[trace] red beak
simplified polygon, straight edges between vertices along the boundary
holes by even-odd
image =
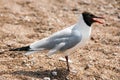
[[[105,18],[103,17],[96,17],[92,19],[94,20],[94,21],[99,23],[102,24],[104,23],[103,19]]]

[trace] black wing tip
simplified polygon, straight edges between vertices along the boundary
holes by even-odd
[[[9,51],[29,51],[30,50],[30,46],[24,46],[26,47],[22,47],[13,49],[9,49]]]

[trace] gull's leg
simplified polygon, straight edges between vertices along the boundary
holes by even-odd
[[[70,71],[69,67],[68,56],[65,56],[67,66],[67,70]]]

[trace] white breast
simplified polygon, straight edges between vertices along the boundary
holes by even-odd
[[[85,28],[85,29],[81,31],[82,36],[82,40],[81,40],[80,44],[85,44],[90,38],[91,30],[90,26],[89,28]]]
[[[90,37],[91,31],[91,27],[86,24],[83,19],[82,16],[80,16],[81,18],[79,22],[77,24],[76,29],[79,30],[82,35],[82,39],[79,45],[81,44],[81,45],[85,43],[87,42],[85,41],[88,41]]]

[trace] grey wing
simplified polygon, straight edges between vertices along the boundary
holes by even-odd
[[[71,36],[63,42],[65,42],[65,45],[62,47],[61,47],[60,51],[64,51],[68,49],[73,48],[75,46],[81,41],[82,37],[81,35],[77,36],[79,35],[75,35]]]
[[[60,43],[64,43],[63,47],[62,45],[61,48],[59,48],[59,51],[63,51],[71,48],[78,44],[81,40],[82,39],[82,35],[78,32],[77,31],[75,32],[71,33],[73,34],[60,36],[53,37],[49,39],[48,39],[50,44],[48,44],[47,43],[46,48],[51,49],[57,47],[58,47],[58,46]]]

